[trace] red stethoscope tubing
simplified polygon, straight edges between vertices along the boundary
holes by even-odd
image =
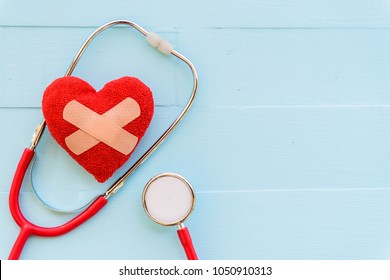
[[[188,260],[198,260],[198,258],[193,244],[192,241],[189,231],[187,227],[186,227],[179,229],[177,232],[182,245],[186,254]]]
[[[65,234],[71,231],[88,220],[104,207],[108,201],[105,197],[99,196],[88,208],[68,222],[62,225],[50,228],[38,226],[28,221],[24,216],[21,211],[19,203],[19,195],[24,177],[30,163],[35,154],[32,149],[26,148],[23,153],[15,173],[11,187],[9,197],[9,202],[10,210],[14,220],[19,226],[21,230],[10,253],[9,258],[11,260],[19,259],[21,253],[26,242],[30,236],[53,237]]]

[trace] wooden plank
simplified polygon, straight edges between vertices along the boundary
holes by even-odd
[[[357,30],[309,30],[305,29],[291,30],[257,30],[215,30],[184,32],[179,33],[178,44],[182,50],[188,49],[190,57],[198,68],[200,79],[200,89],[198,102],[203,106],[230,106],[234,107],[253,106],[308,105],[377,105],[390,104],[390,97],[388,93],[390,88],[390,57],[387,47],[390,43],[390,30],[361,29]],[[184,92],[188,88],[189,80],[179,79],[176,92]],[[202,42],[193,49],[192,42]]]
[[[389,259],[390,245],[389,239],[390,227],[389,189],[376,190],[331,190],[228,192],[197,192],[197,204],[193,213],[186,223],[191,232],[200,259]],[[151,221],[143,211],[140,201],[142,189],[138,187],[136,191],[120,193],[112,198],[107,206],[91,220],[67,235],[55,238],[33,238],[29,240],[22,256],[25,259],[185,259],[184,253],[181,248],[174,228],[158,226]],[[4,215],[0,222],[0,259],[6,258],[19,230],[12,220],[7,208],[7,194],[0,192],[0,209]],[[25,214],[39,224],[54,225],[66,221],[70,216],[54,214],[35,204],[35,199],[31,194],[25,193],[21,196]],[[208,184],[207,178],[200,176],[191,182],[196,186]],[[63,196],[63,192],[56,195]]]
[[[390,134],[387,128],[390,121],[390,107],[289,107],[225,108],[195,106],[178,128],[161,147],[137,172],[142,175],[144,181],[158,173],[170,171],[180,173],[192,179],[199,176],[208,178],[207,185],[201,186],[202,190],[249,190],[268,189],[389,188],[390,150],[389,146]],[[15,167],[22,149],[28,145],[33,128],[40,118],[40,110],[8,110],[0,110],[0,116],[3,133],[8,137],[2,139],[0,151],[2,155],[1,181],[0,190],[6,191],[11,182]],[[47,183],[47,191],[55,185],[56,190],[65,190],[79,186],[79,190],[84,190],[91,185],[98,185],[80,168],[47,136],[38,152],[39,160],[36,171],[38,178],[46,178],[42,181]],[[156,116],[155,121],[140,147],[140,151],[147,148],[159,135],[176,112],[172,109],[170,114],[166,107],[162,107]],[[131,161],[117,173],[119,174],[130,166]],[[135,154],[133,160],[139,157]]]
[[[213,30],[199,31],[193,30],[169,33],[163,33],[177,48],[190,58],[198,69],[200,78],[199,97],[196,102],[205,106],[239,106],[318,105],[367,105],[390,104],[390,97],[388,93],[390,86],[390,56],[386,48],[390,43],[390,30],[367,29],[363,30],[258,30]],[[0,107],[40,107],[42,92],[51,81],[63,75],[77,50],[92,29],[42,28],[25,29],[21,28],[0,28],[0,38],[6,39],[0,46],[0,60],[3,66],[0,70],[0,82],[1,86]],[[183,104],[187,99],[192,86],[191,75],[185,64],[172,57],[168,58],[149,47],[138,34],[121,28],[108,31],[92,45],[76,69],[75,74],[87,80],[97,88],[101,88],[105,82],[126,75],[133,75],[142,79],[154,92],[156,103],[160,105],[172,105]]]
[[[353,0],[344,1],[334,0],[325,1],[317,0],[304,0],[286,1],[278,0],[246,1],[238,0],[230,1],[227,6],[225,2],[217,1],[198,1],[189,5],[185,2],[176,0],[168,0],[163,3],[148,2],[120,1],[89,0],[82,3],[71,2],[63,0],[52,2],[43,1],[35,2],[28,2],[19,0],[9,1],[0,1],[0,25],[37,26],[96,26],[115,19],[128,19],[136,21],[140,24],[155,27],[161,26],[166,27],[228,27],[239,27],[243,28],[254,27],[268,27],[275,28],[286,27],[290,28],[299,27],[390,27],[390,21],[388,1],[383,0],[361,1],[357,2]],[[44,12],[44,16],[37,16]]]
[[[181,127],[176,136],[166,145],[170,148],[160,150],[159,156],[164,162],[158,160],[148,163],[153,168],[169,169],[195,177],[200,176],[208,178],[208,184],[204,188],[215,190],[289,189],[338,188],[370,188],[375,187],[388,188],[390,180],[389,173],[389,148],[390,136],[388,128],[390,114],[389,107],[287,107],[225,108],[202,108],[198,106],[193,109],[191,115]]]

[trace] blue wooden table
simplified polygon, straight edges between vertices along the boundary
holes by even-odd
[[[23,149],[28,146],[35,127],[42,119],[41,106],[42,93],[52,80],[63,75],[82,42],[98,26],[114,19],[128,19],[162,35],[193,62],[199,71],[200,81],[198,96],[189,114],[169,138],[131,177],[123,188],[96,217],[67,235],[51,239],[31,238],[21,257],[26,259],[185,259],[174,229],[154,224],[143,211],[141,201],[143,186],[152,176],[162,172],[176,172],[186,177],[194,186],[197,197],[195,211],[186,223],[201,259],[390,259],[390,1],[295,0],[199,1],[191,2],[168,0],[163,3],[148,1],[40,1],[0,0],[0,205],[0,259],[6,259],[19,230],[8,210],[8,194],[14,171]],[[109,29],[94,41],[74,73],[99,89],[108,81],[126,75],[138,77],[151,87],[156,100],[156,114],[151,127],[137,151],[135,157],[148,147],[172,120],[186,101],[191,89],[191,76],[186,66],[173,58],[164,56],[152,49],[138,32],[124,27]],[[36,165],[32,176],[41,196],[59,207],[76,207],[106,188],[108,184],[98,184],[55,143],[46,132],[37,153]],[[25,216],[40,225],[55,226],[74,216],[54,213],[38,203],[31,191],[29,180],[25,180],[20,199]],[[134,162],[134,158],[115,174],[116,178]]]

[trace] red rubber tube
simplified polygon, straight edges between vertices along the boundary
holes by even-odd
[[[34,154],[33,150],[26,148],[23,153],[15,173],[13,181],[11,186],[9,198],[9,204],[11,213],[15,221],[21,229],[18,237],[10,253],[9,258],[14,260],[19,258],[23,248],[26,242],[31,235],[46,237],[53,237],[65,234],[74,229],[89,219],[105,206],[108,201],[103,196],[99,196],[88,208],[68,222],[59,226],[50,228],[38,226],[28,221],[23,215],[20,209],[19,200],[19,195],[24,176]]]
[[[185,227],[183,228],[178,230],[177,232],[182,245],[187,256],[187,259],[190,260],[198,260],[198,258],[194,247],[192,241],[189,231],[187,227]]]

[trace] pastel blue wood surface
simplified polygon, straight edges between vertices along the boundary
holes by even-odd
[[[185,259],[174,228],[162,227],[151,222],[142,209],[141,196],[144,184],[155,174],[168,171],[180,173],[193,184],[197,197],[195,211],[185,224],[190,228],[199,257],[203,259],[390,259],[390,53],[390,2],[386,0],[360,1],[255,1],[197,1],[190,4],[182,1],[170,0],[160,4],[150,1],[4,1],[0,2],[0,124],[2,128],[0,145],[0,259],[6,259],[19,230],[8,210],[9,187],[22,150],[28,146],[35,127],[41,120],[41,96],[45,88],[52,80],[63,75],[82,42],[98,26],[114,19],[129,19],[165,37],[181,52],[192,60],[199,72],[200,82],[198,97],[188,115],[168,139],[129,179],[125,185],[96,217],[67,235],[55,238],[30,238],[22,255],[23,259]],[[136,75],[152,88],[156,103],[156,114],[151,127],[134,156],[140,155],[174,118],[187,99],[191,88],[191,76],[187,67],[174,58],[162,55],[149,46],[140,34],[128,28],[121,27],[108,30],[95,40],[73,73],[100,89],[107,81],[125,75]],[[47,132],[38,150],[33,179],[45,199],[62,208],[77,207],[106,188],[108,184],[99,185],[60,148]],[[20,199],[24,214],[35,223],[51,227],[67,221],[74,215],[56,214],[46,209],[35,198],[30,189],[29,180],[25,180]],[[115,174],[116,178],[134,162],[135,157]]]

